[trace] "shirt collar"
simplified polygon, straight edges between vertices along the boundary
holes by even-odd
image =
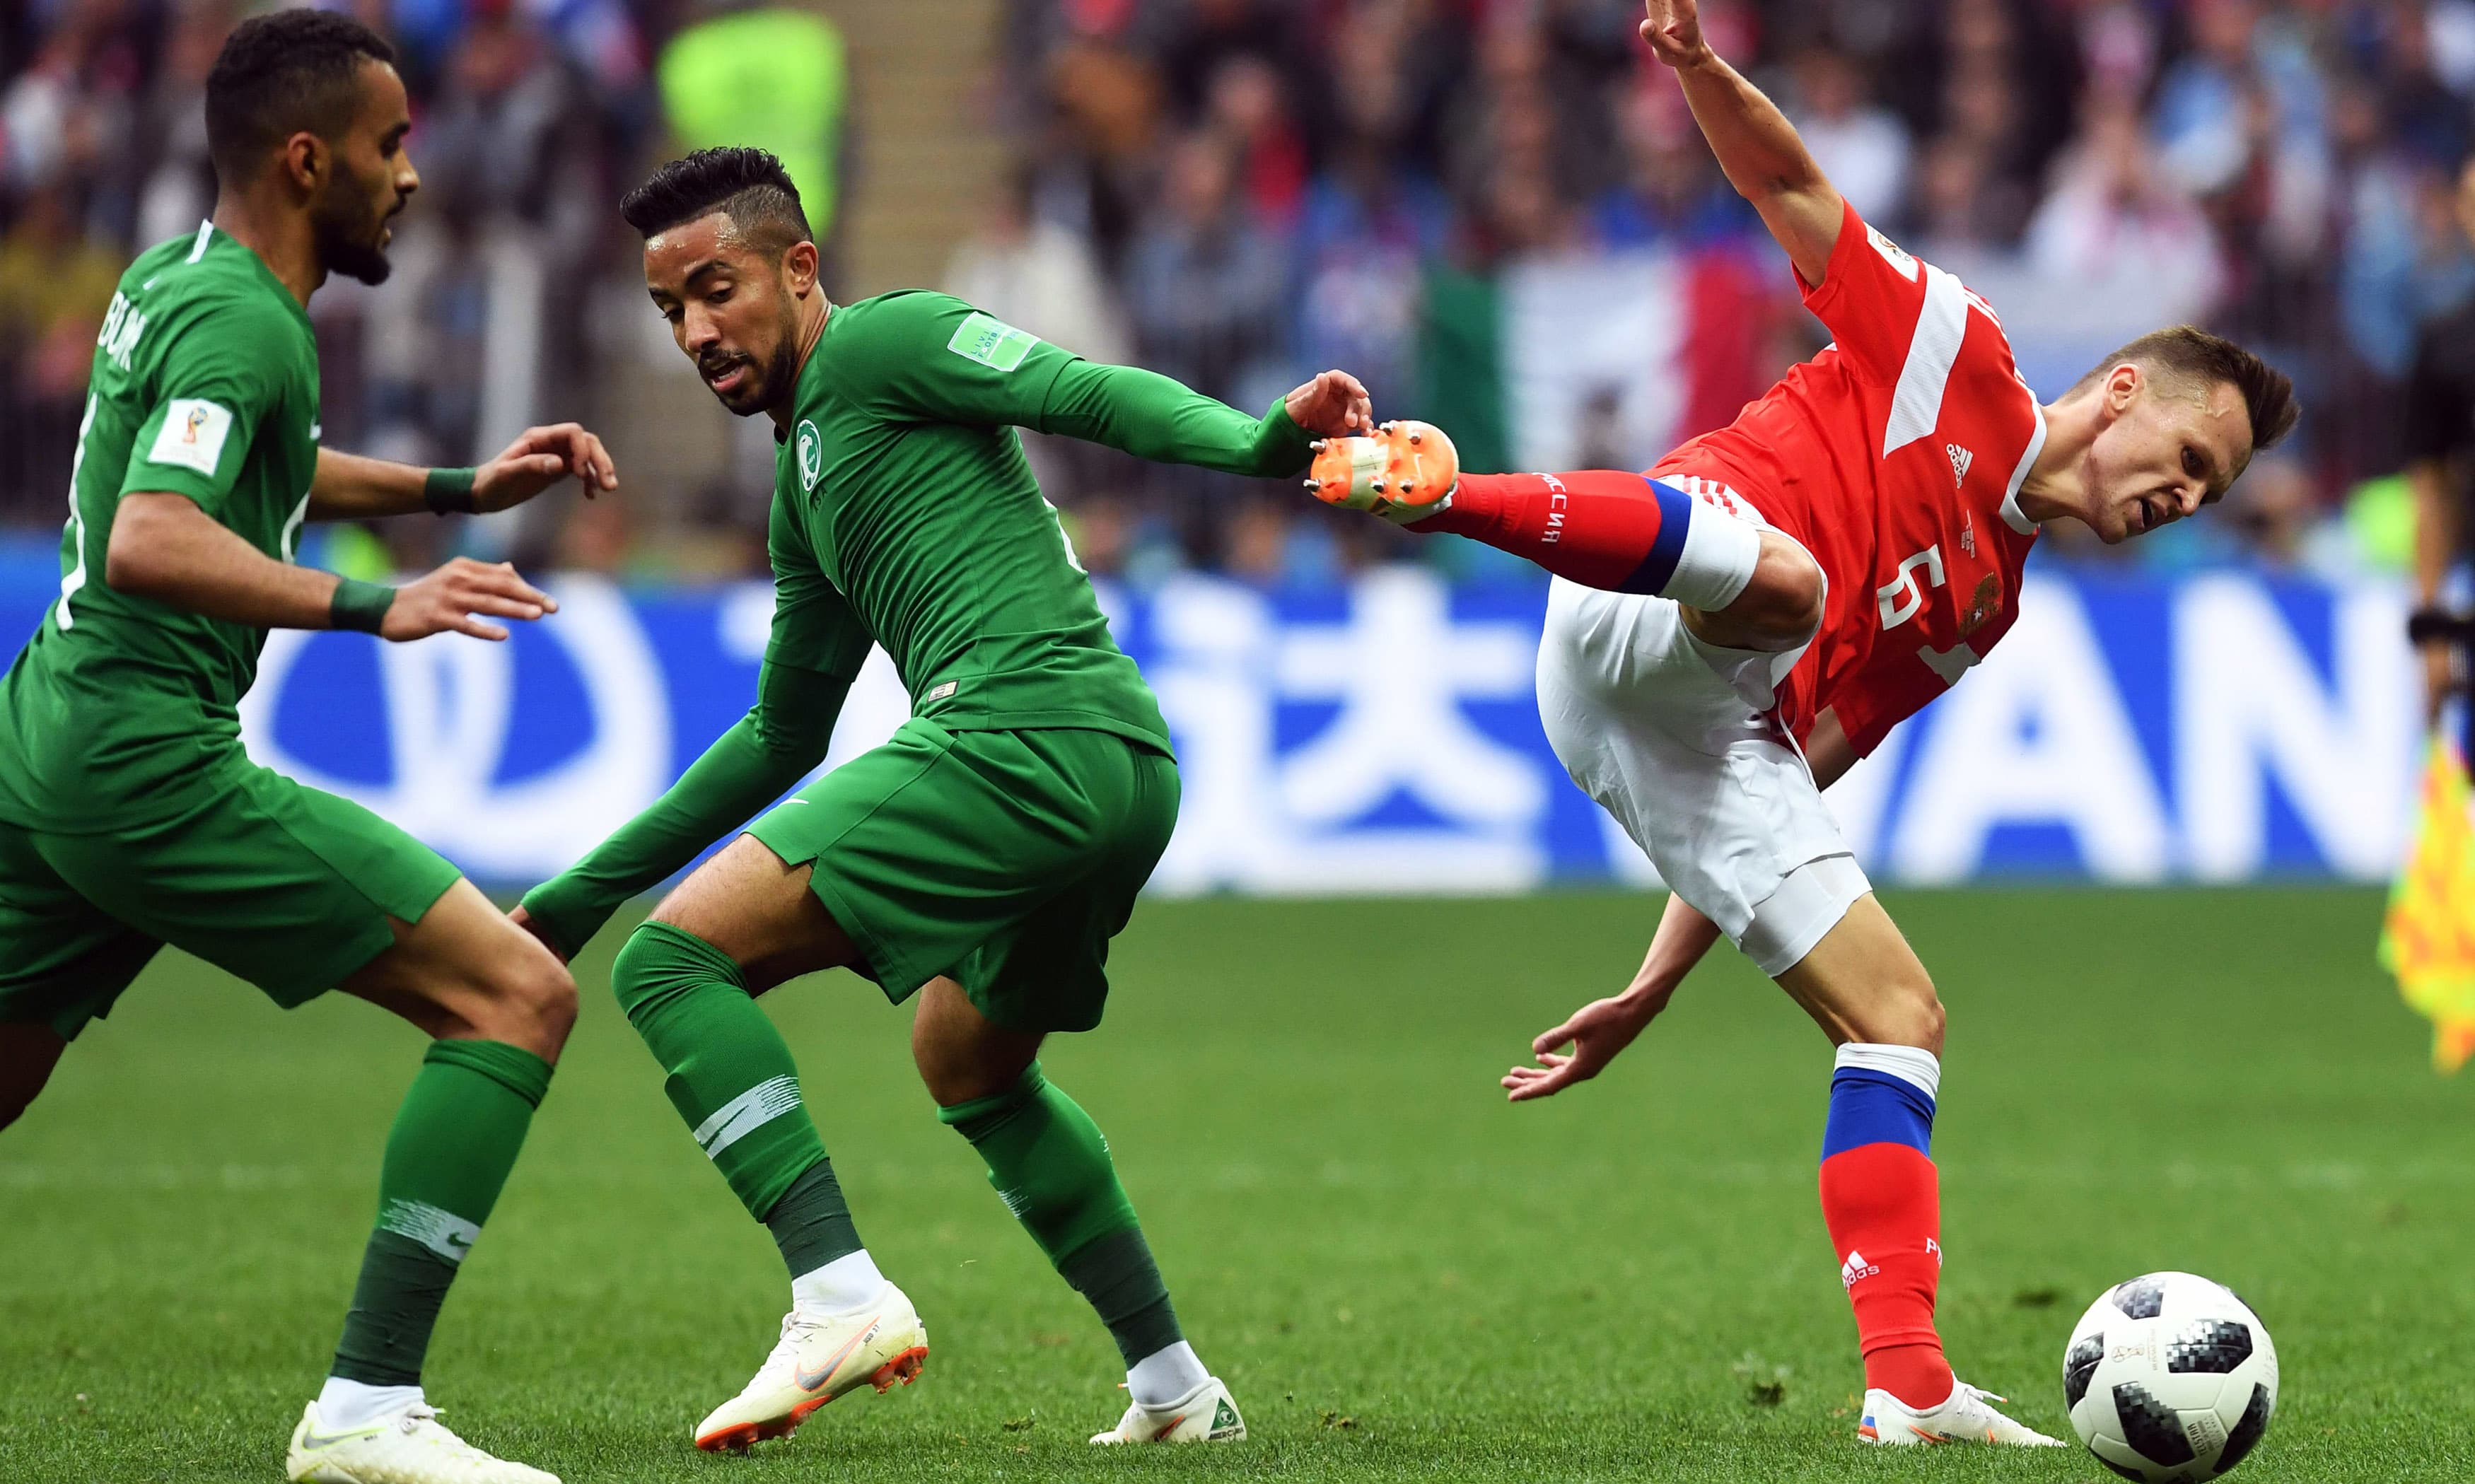
[[[2034,425],[2030,440],[2009,478],[2000,515],[2005,523],[2021,535],[2034,535],[2039,524],[2025,516],[2019,504],[2019,494],[2047,437],[2047,424],[2042,408],[2031,396],[2031,408]]]

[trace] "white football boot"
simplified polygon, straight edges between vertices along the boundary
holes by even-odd
[[[419,1402],[357,1428],[330,1430],[321,1423],[314,1400],[306,1407],[290,1442],[286,1462],[288,1477],[296,1484],[560,1484],[555,1475],[519,1463],[499,1459],[472,1446],[436,1421],[436,1411]]]
[[[1213,1441],[1242,1441],[1248,1433],[1228,1388],[1216,1377],[1209,1377],[1185,1397],[1157,1408],[1132,1402],[1115,1428],[1094,1435],[1090,1441],[1095,1445],[1144,1443],[1188,1443]]]
[[[1962,1382],[1955,1382],[1952,1395],[1938,1406],[1921,1411],[1910,1408],[1885,1390],[1868,1390],[1858,1435],[1860,1443],[1889,1446],[1917,1446],[1954,1443],[1979,1443],[2024,1447],[2064,1447],[2060,1441],[2035,1431],[1997,1412],[1989,1403],[2009,1399]]]
[[[845,1312],[830,1313],[796,1307],[784,1318],[780,1340],[742,1393],[711,1413],[697,1428],[696,1445],[703,1450],[743,1450],[756,1442],[789,1435],[812,1412],[837,1397],[870,1383],[880,1395],[898,1383],[908,1385],[918,1376],[929,1352],[924,1328],[909,1298],[889,1281],[874,1302]]]

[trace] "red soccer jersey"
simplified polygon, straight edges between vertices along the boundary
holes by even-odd
[[[1655,476],[1699,476],[1727,486],[1812,552],[1828,581],[1824,625],[1780,690],[1779,717],[1801,740],[1822,709],[1833,707],[1860,756],[1974,665],[2015,621],[2023,563],[2037,533],[2016,505],[2017,493],[2046,437],[2045,419],[1992,309],[1949,274],[1915,258],[1868,227],[1850,207],[1821,285],[1801,284],[1805,304],[1834,335],[1834,344],[1798,367],[1726,427],[1686,443],[1658,463]]]

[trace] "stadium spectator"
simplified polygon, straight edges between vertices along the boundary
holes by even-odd
[[[1336,362],[1361,370],[1387,403],[1422,408],[1446,396],[1460,426],[1510,427],[1499,332],[1507,285],[1545,262],[1618,264],[1646,253],[1738,263],[1763,306],[1732,348],[1772,373],[1810,331],[1780,264],[1643,58],[1627,0],[1007,0],[991,80],[963,128],[998,130],[1022,171],[973,206],[969,240],[895,271],[924,280],[950,250],[949,285],[1064,343],[1126,352],[1227,390]],[[2475,7],[2463,0],[2184,0],[1739,1],[1708,17],[1732,53],[1757,59],[1869,215],[2004,304],[2023,371],[2046,392],[2109,331],[2093,319],[2190,317],[2275,350],[2313,409],[2295,453],[2319,501],[2405,462],[2400,394],[2422,325],[2475,284],[2475,257],[2449,224],[2448,181],[2475,145]],[[611,306],[632,302],[632,252],[608,234],[612,185],[653,155],[725,136],[770,143],[789,159],[820,229],[849,218],[850,43],[808,0],[351,0],[403,43],[429,194],[398,247],[408,294],[320,296],[331,436],[455,457],[558,375],[625,405],[636,358],[607,355]],[[74,241],[119,257],[188,227],[208,196],[196,98],[201,69],[243,0],[49,0],[0,22],[0,234],[21,246]],[[1170,551],[1295,575],[1320,569],[1231,501],[1176,504],[1146,476],[1098,467],[1049,475],[1069,514],[1138,569]],[[614,541],[679,550],[681,519],[739,531],[731,497],[772,455],[761,444],[679,457],[713,478],[709,494],[659,500],[573,541],[554,527],[574,513],[545,501],[525,532],[443,525],[429,535],[489,550],[611,552]],[[54,522],[37,341],[0,350],[0,417],[28,431],[0,455],[0,513],[27,527]],[[1691,401],[1711,337],[1697,328],[1693,354],[1651,373],[1658,397]],[[887,191],[982,191],[963,173],[870,181]],[[1341,558],[1389,554],[1344,532]],[[882,130],[926,127],[890,110]]]

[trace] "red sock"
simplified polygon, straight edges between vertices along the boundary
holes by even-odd
[[[1733,600],[1751,578],[1759,553],[1759,533],[1749,524],[1644,474],[1608,471],[1586,471],[1551,474],[1461,475],[1446,511],[1410,528],[1424,533],[1451,531],[1524,557],[1558,576],[1602,590],[1670,596],[1693,606],[1717,609]]]
[[[1931,1408],[1950,1397],[1954,1382],[1933,1321],[1940,1268],[1938,1172],[1928,1156],[1905,1142],[1874,1142],[1831,1154],[1821,1163],[1820,1199],[1856,1319],[1868,1387],[1884,1390],[1914,1409]]]

